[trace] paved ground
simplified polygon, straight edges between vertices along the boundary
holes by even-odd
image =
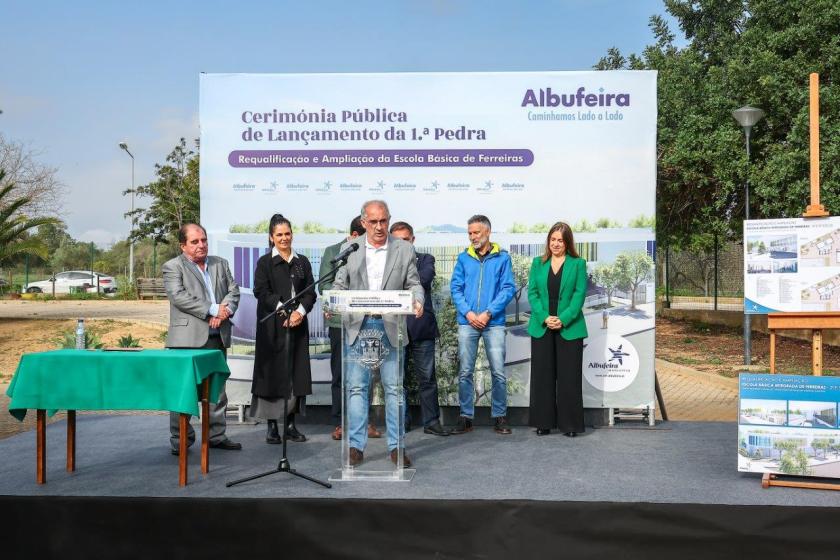
[[[656,358],[656,370],[668,414],[670,420],[701,421],[736,421],[738,408],[738,380],[696,370],[689,367],[665,361]],[[657,411],[657,417],[661,419],[661,411]]]
[[[77,317],[144,321],[167,325],[169,320],[169,303],[165,300],[125,301],[121,300],[101,301],[70,300],[54,301],[0,300],[0,318],[32,318],[55,319],[72,319]]]

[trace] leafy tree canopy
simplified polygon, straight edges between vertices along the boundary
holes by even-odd
[[[649,23],[655,41],[639,55],[624,56],[618,49],[612,48],[594,67],[601,69],[646,69],[658,71],[657,236],[659,243],[683,245],[699,233],[715,231],[731,239],[741,238],[745,203],[744,186],[750,179],[750,215],[754,218],[799,217],[809,201],[809,139],[808,78],[810,72],[820,73],[821,137],[821,201],[832,215],[840,213],[840,41],[840,2],[828,0],[665,0],[666,9],[677,21],[688,42],[684,47],[675,46],[675,35],[661,16],[652,16]],[[752,165],[747,164],[744,134],[730,112],[744,104],[762,108],[767,116],[752,129]]]

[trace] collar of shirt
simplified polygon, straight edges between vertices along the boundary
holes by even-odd
[[[274,246],[271,251],[272,257],[274,257],[279,256],[285,260],[290,263],[293,259],[297,258],[297,255],[293,249],[291,252],[288,260],[285,259],[275,246]]]
[[[387,251],[389,246],[388,238],[386,238],[385,244],[380,247],[374,247],[370,242],[366,235],[365,240],[365,245],[366,249],[374,251]]]

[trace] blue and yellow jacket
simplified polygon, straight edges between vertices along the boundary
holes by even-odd
[[[457,311],[457,322],[462,325],[469,324],[465,316],[470,310],[478,314],[488,310],[492,316],[488,326],[504,326],[505,322],[504,310],[515,294],[515,285],[510,254],[492,242],[490,250],[482,262],[471,245],[457,257],[450,285],[452,298]]]

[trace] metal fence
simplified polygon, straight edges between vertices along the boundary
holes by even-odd
[[[732,310],[743,310],[743,243],[720,242],[705,250],[690,250],[659,247],[657,251],[656,267],[660,298],[673,308]]]

